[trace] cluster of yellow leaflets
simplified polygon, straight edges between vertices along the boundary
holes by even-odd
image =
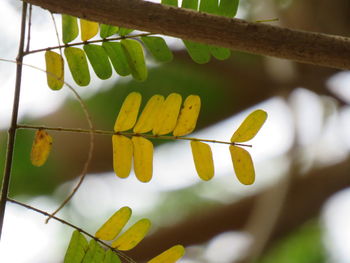
[[[113,151],[113,165],[115,172],[119,177],[124,178],[128,177],[132,166],[132,160],[134,160],[134,170],[137,178],[142,182],[147,182],[151,180],[153,167],[153,144],[146,137],[151,137],[142,134],[152,132],[154,138],[172,133],[173,137],[168,138],[177,139],[192,132],[195,128],[199,113],[201,104],[200,97],[196,95],[192,95],[188,96],[182,106],[182,96],[174,92],[165,98],[160,95],[155,95],[150,98],[139,117],[138,116],[141,103],[141,93],[133,92],[128,95],[124,101],[115,123],[114,130],[120,134],[112,136]],[[267,113],[262,110],[256,110],[249,115],[231,137],[229,149],[231,154],[233,165],[237,178],[242,184],[249,185],[254,183],[255,179],[255,173],[253,163],[249,152],[242,148],[240,143],[251,140],[255,136],[262,126],[267,118]],[[212,153],[210,146],[199,139],[194,138],[191,142],[191,148],[196,170],[200,178],[207,181],[211,179],[214,175],[214,165]],[[133,133],[123,133],[123,132],[133,129]]]
[[[121,132],[127,131],[133,128],[133,132],[131,139],[124,135],[113,135],[112,139],[113,149],[113,165],[115,172],[119,177],[124,178],[128,177],[131,169],[133,159],[134,165],[134,170],[137,178],[142,182],[147,182],[151,180],[153,168],[153,143],[141,135],[144,133],[152,132],[154,138],[171,133],[175,136],[183,136],[189,134],[194,130],[200,110],[200,98],[196,95],[191,95],[187,97],[182,106],[182,96],[174,92],[165,98],[161,95],[155,95],[150,98],[139,117],[138,116],[139,110],[141,103],[141,94],[136,92],[131,92],[125,99],[119,113],[114,126],[114,132]]]
[[[98,230],[94,236],[99,240],[112,241],[111,247],[119,251],[127,251],[132,249],[144,239],[150,228],[151,224],[150,220],[144,218],[138,221],[123,233],[119,235],[131,217],[132,211],[129,207],[122,207],[109,218]],[[88,243],[84,235],[76,231],[74,231],[65,256],[64,263],[121,263],[120,259],[116,253],[111,250],[105,250],[93,239]],[[181,245],[175,245],[147,262],[148,263],[175,263],[184,255],[185,251],[184,247]]]

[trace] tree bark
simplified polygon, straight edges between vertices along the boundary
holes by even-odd
[[[162,5],[140,0],[74,0],[25,0],[29,3],[37,5],[56,13],[63,13],[98,22],[167,35],[189,40],[196,41],[251,53],[287,59],[300,62],[342,69],[350,69],[350,39],[343,37],[310,32],[299,31],[270,25],[262,23],[252,23],[237,19],[232,19],[184,9]]]

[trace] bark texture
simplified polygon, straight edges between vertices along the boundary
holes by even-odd
[[[300,31],[270,25],[263,23],[252,23],[237,19],[232,19],[184,9],[167,6],[139,0],[60,0],[27,0],[27,2],[57,13],[63,13],[94,21],[152,32],[225,47],[235,50],[287,59],[300,62],[342,69],[350,69],[350,39],[344,37],[310,32]]]

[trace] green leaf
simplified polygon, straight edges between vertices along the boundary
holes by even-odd
[[[81,86],[87,86],[90,82],[90,75],[87,60],[84,51],[78,48],[72,47],[66,47],[64,51],[70,71],[76,83]]]
[[[216,59],[220,60],[224,60],[229,58],[231,54],[231,50],[226,48],[215,46],[209,45],[209,49],[211,53]]]
[[[235,16],[237,13],[239,2],[239,0],[220,0],[219,11],[218,9],[218,14],[224,16],[231,17],[231,18]]]
[[[194,61],[199,64],[204,64],[209,62],[211,57],[210,51],[208,46],[204,44],[196,42],[185,40],[183,40],[184,45],[185,45],[188,52],[193,61]]]
[[[62,42],[66,44],[72,41],[78,36],[79,32],[78,24],[77,22],[77,18],[72,16],[62,14]]]
[[[104,260],[105,254],[105,250],[93,239],[91,239],[89,243],[89,246],[82,263],[100,263]]]
[[[127,35],[133,31],[135,30],[133,29],[131,29],[120,27],[119,28],[118,34],[121,36],[123,36]]]
[[[115,70],[118,74],[122,76],[126,76],[130,74],[130,69],[127,58],[123,49],[120,42],[104,42],[102,45],[109,57]]]
[[[83,47],[86,54],[94,71],[99,78],[104,80],[110,78],[112,74],[112,69],[107,55],[103,47],[99,45],[88,44]]]
[[[138,41],[130,39],[122,39],[121,42],[124,51],[131,71],[132,76],[137,80],[142,81],[146,80],[148,74],[144,56],[144,54],[142,46]]]
[[[113,26],[112,25],[100,24],[100,37],[102,38],[106,38],[115,34],[119,31],[119,27]]]
[[[178,0],[162,0],[161,3],[167,5],[175,6],[178,7]]]
[[[218,0],[201,0],[199,8],[199,11],[206,12],[212,14],[217,14],[218,12]]]
[[[198,10],[198,0],[183,0],[182,2],[182,6],[180,7],[184,8],[196,10]]]
[[[171,51],[163,38],[159,37],[147,36],[149,37],[141,37],[141,39],[148,49],[155,59],[160,62],[169,62],[173,59],[173,55]]]
[[[111,249],[107,250],[105,254],[105,258],[103,262],[104,263],[121,263],[121,261],[117,254],[111,250],[109,250]]]
[[[72,234],[72,236],[67,250],[65,255],[64,262],[65,263],[81,263],[88,248],[88,243],[86,239],[83,234],[82,235],[79,231],[75,230]]]

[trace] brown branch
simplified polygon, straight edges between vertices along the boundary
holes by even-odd
[[[262,23],[252,23],[237,19],[232,19],[189,10],[156,4],[151,2],[136,0],[59,0],[25,0],[29,3],[40,6],[53,12],[63,13],[103,23],[157,33],[200,42],[222,46],[235,50],[287,59],[307,63],[342,69],[350,69],[350,42],[349,38],[310,32],[299,31],[270,25]]]

